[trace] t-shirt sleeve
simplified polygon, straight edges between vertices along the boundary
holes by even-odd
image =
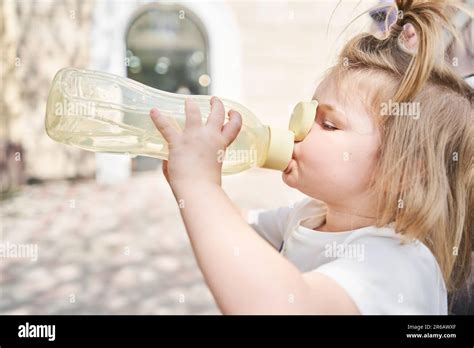
[[[334,281],[345,290],[345,291],[353,301],[361,314],[388,314],[386,313],[380,313],[380,309],[377,303],[382,300],[379,297],[387,296],[376,290],[378,285],[376,281],[375,284],[372,279],[372,275],[366,274],[361,274],[364,265],[357,265],[354,260],[342,259],[337,259],[337,260],[327,263],[314,270],[327,276]]]
[[[247,220],[248,224],[263,238],[272,245],[275,249],[279,250],[284,238],[284,233],[287,225],[290,212],[293,208],[289,206],[284,206],[274,209],[267,210],[263,209],[253,209],[248,211]]]
[[[394,248],[384,248],[377,245],[369,245],[365,252],[364,260],[353,258],[338,258],[319,267],[313,271],[322,273],[338,283],[352,299],[358,308],[361,314],[422,314],[443,315],[447,314],[446,299],[446,291],[442,276],[433,257],[426,247],[411,246]]]

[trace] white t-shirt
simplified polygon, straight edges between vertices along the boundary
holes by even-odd
[[[447,294],[444,280],[436,259],[428,248],[422,243],[418,241],[402,243],[402,236],[389,226],[381,228],[370,226],[342,232],[321,232],[312,229],[321,225],[325,219],[326,205],[321,201],[311,198],[306,198],[291,207],[287,206],[271,210],[255,209],[248,212],[248,223],[266,240],[297,267],[302,272],[319,272],[335,280],[350,296],[362,314],[447,314]]]

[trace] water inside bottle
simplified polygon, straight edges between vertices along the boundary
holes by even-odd
[[[139,85],[133,86],[123,86],[123,82],[111,83],[108,79],[81,77],[54,83],[48,99],[46,129],[51,138],[60,142],[73,145],[83,149],[98,152],[125,153],[132,156],[141,155],[164,159],[168,158],[168,145],[150,119],[149,110],[154,106],[179,129],[183,129],[185,121],[184,110],[184,98],[189,96],[181,96],[180,101],[168,99],[160,95],[154,95]],[[249,125],[244,123],[238,136],[225,152],[216,154],[216,160],[223,161],[222,174],[229,174],[239,172],[255,166],[259,166],[264,156],[266,144],[261,140],[268,138],[266,126]],[[204,122],[210,110],[208,96],[190,96],[199,103]]]

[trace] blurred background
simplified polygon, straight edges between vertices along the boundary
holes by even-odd
[[[44,128],[45,107],[51,81],[58,70],[66,66],[99,70],[128,77],[153,87],[171,92],[215,95],[235,100],[251,109],[263,123],[286,128],[294,105],[300,100],[310,100],[321,76],[334,62],[338,48],[346,39],[363,30],[373,30],[373,20],[367,14],[347,28],[350,21],[373,6],[378,1],[204,1],[68,0],[44,1],[0,0],[0,88],[0,238],[4,252],[0,259],[0,314],[219,314],[196,263],[175,200],[161,172],[161,161],[152,158],[93,153],[55,142],[46,135]],[[263,169],[252,169],[245,172],[222,178],[224,188],[237,205],[246,208],[273,208],[293,203],[304,196],[283,184],[280,172]]]

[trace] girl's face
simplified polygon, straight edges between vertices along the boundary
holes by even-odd
[[[283,181],[288,185],[299,190],[309,196],[323,201],[328,204],[337,205],[345,201],[359,201],[367,194],[370,177],[373,171],[376,160],[380,136],[372,119],[362,103],[363,92],[355,86],[344,86],[334,83],[329,76],[317,88],[313,98],[319,102],[315,119],[311,129],[303,141],[295,143],[293,157],[283,175]]]

